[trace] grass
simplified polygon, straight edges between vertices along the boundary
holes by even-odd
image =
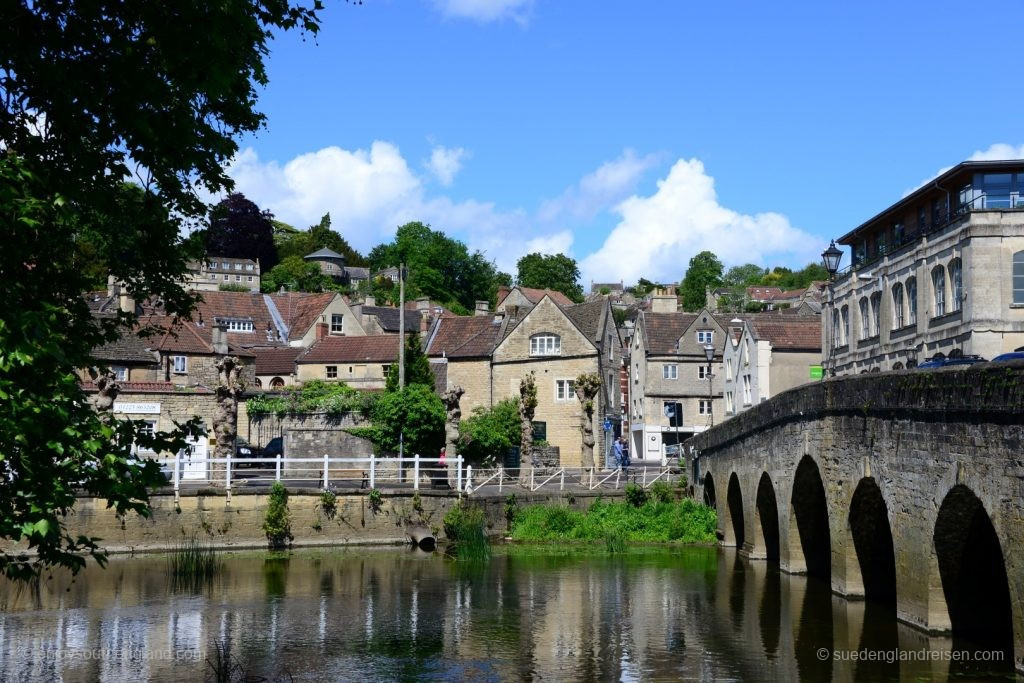
[[[208,545],[201,544],[195,536],[191,536],[175,548],[170,557],[169,566],[173,587],[179,589],[198,591],[207,585],[220,571],[223,566],[216,550]]]
[[[651,496],[639,506],[629,502],[611,502],[595,501],[585,513],[565,506],[532,506],[521,509],[515,518],[510,535],[516,541],[572,541],[604,543],[610,551],[621,551],[625,543],[663,543],[670,542],[694,544],[715,542],[716,511],[688,498],[678,502],[666,502]]]
[[[490,557],[490,547],[485,528],[486,520],[484,512],[480,507],[462,500],[444,515],[444,532],[450,543],[454,556],[459,560],[481,560]]]

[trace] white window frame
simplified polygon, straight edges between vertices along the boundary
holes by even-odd
[[[905,284],[905,295],[907,299],[907,325],[917,325],[917,281],[916,277],[909,277]]]
[[[128,368],[125,366],[112,366],[111,370],[115,377],[115,381],[128,381],[129,372]]]
[[[544,334],[537,334],[530,337],[530,356],[553,356],[560,355],[561,351],[560,342],[560,336],[546,333]]]
[[[709,369],[707,365],[701,364],[698,367],[698,380],[708,380],[708,371]]]
[[[744,405],[752,405],[752,399],[751,378],[749,374],[743,376],[743,385],[744,401]]]
[[[344,329],[343,325],[344,321],[344,314],[333,313],[331,314],[330,331],[331,334],[342,334]]]
[[[223,281],[228,281],[230,277],[229,274],[225,273],[222,276]]]
[[[713,410],[713,403],[712,399],[698,399],[698,414],[704,416],[711,415]]]
[[[844,305],[841,309],[842,335],[842,345],[849,345],[849,306]]]
[[[157,427],[157,420],[141,420],[141,425],[139,431],[141,433],[145,433],[151,436],[155,434]],[[144,453],[148,454],[155,452],[152,449],[139,447],[137,444],[133,444],[131,451],[134,453]]]
[[[870,337],[870,322],[869,303],[867,297],[861,297],[858,303],[860,318],[860,340]]]
[[[251,283],[254,281],[254,276],[250,275],[248,276],[247,277],[247,281]]]
[[[881,298],[881,292],[874,292],[869,298],[869,303],[871,311],[871,328],[872,336],[880,336],[880,320]]]
[[[573,379],[555,379],[555,402],[567,402],[576,400],[574,381]]]
[[[896,283],[893,287],[891,292],[893,303],[893,330],[903,328],[905,319],[904,306],[905,291],[902,283]]]
[[[950,312],[956,312],[961,310],[963,297],[962,276],[962,262],[960,258],[954,258],[950,263],[948,270],[950,283],[950,297],[949,306]]]
[[[187,356],[181,355],[174,355],[172,358],[172,374],[187,374],[188,363],[187,360]]]
[[[663,380],[678,380],[678,364],[663,364]]]
[[[696,333],[696,340],[698,344],[702,346],[706,344],[713,344],[713,330],[698,330]]]

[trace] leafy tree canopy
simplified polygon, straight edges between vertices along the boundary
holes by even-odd
[[[716,288],[722,283],[723,265],[716,255],[709,251],[702,251],[691,258],[685,275],[681,283],[682,307],[684,311],[698,311],[706,305],[706,287]]]
[[[180,285],[190,253],[181,233],[200,224],[207,211],[194,189],[199,186],[215,196],[231,188],[223,163],[236,153],[238,136],[259,130],[265,118],[253,108],[258,89],[268,83],[264,60],[273,33],[297,27],[316,32],[318,1],[309,9],[281,0],[240,0],[232,3],[17,0],[0,4],[0,24],[6,29],[0,52],[0,261],[0,398],[0,540],[25,541],[37,552],[32,557],[11,549],[0,554],[0,574],[24,580],[55,564],[77,570],[86,563],[82,552],[103,560],[95,539],[70,536],[62,524],[74,506],[76,488],[96,497],[119,513],[149,511],[148,490],[164,480],[155,462],[132,458],[132,443],[159,450],[178,450],[190,427],[148,436],[141,425],[93,411],[74,371],[92,365],[91,350],[135,323],[131,314],[94,320],[82,295],[95,278],[81,265],[87,261],[103,263],[137,297],[159,295],[169,313],[188,313],[195,298]],[[126,177],[138,185],[125,187]]]
[[[543,289],[549,289],[561,292],[575,302],[580,302],[584,300],[583,290],[579,282],[580,272],[575,260],[563,254],[550,255],[537,253],[532,253],[524,256],[517,261],[517,284],[524,287]]]
[[[406,386],[417,385],[425,386],[433,390],[434,386],[434,377],[430,369],[429,361],[424,351],[419,335],[410,332],[405,339],[405,380]],[[398,369],[398,362],[391,365],[386,381],[386,391],[390,392],[397,391],[399,383]]]
[[[472,415],[460,423],[459,428],[460,435],[459,452],[472,464],[482,463],[493,464],[500,461],[510,447],[519,445],[521,427],[519,413],[519,403],[517,398],[511,397],[500,402],[490,409],[479,407],[475,408]]]
[[[446,415],[443,404],[432,388],[421,384],[411,384],[403,389],[381,395],[374,405],[372,413],[373,433],[369,435],[380,448],[386,451],[394,452],[398,450],[401,435],[406,453],[416,453],[428,457],[436,457],[444,445],[444,426]]]
[[[349,245],[342,235],[332,229],[329,212],[323,216],[318,224],[311,226],[304,232],[287,224],[275,221],[274,230],[274,239],[279,256],[282,260],[291,256],[303,257],[322,248],[328,248],[343,256],[347,266],[366,267],[369,262],[363,255]]]
[[[261,291],[266,292],[278,292],[282,287],[289,291],[312,292],[320,292],[330,288],[331,279],[323,274],[318,264],[306,261],[301,257],[297,256],[288,256],[268,272],[263,273],[261,277]]]
[[[742,265],[734,266],[728,269],[723,277],[722,284],[727,287],[746,287],[760,284],[767,272],[763,267],[752,263]]]
[[[210,224],[206,234],[206,247],[208,255],[232,258],[245,258],[258,260],[262,271],[271,270],[278,262],[278,255],[274,240],[273,215],[268,211],[261,211],[257,205],[240,193],[232,193],[210,210]]]
[[[479,251],[470,254],[465,244],[419,222],[412,222],[399,227],[393,242],[375,246],[368,256],[372,272],[396,266],[404,262],[408,271],[406,298],[425,296],[446,306],[458,313],[464,313],[473,310],[477,300],[493,301],[497,290],[497,272],[495,266]]]

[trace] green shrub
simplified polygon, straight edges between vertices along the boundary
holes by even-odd
[[[634,483],[628,483],[625,488],[625,493],[626,501],[635,507],[641,507],[646,503],[648,498],[646,490]]]
[[[319,504],[324,513],[328,518],[332,518],[336,514],[337,508],[337,496],[334,492],[327,490],[323,490],[320,495],[320,499]]]
[[[674,494],[669,484],[663,480],[658,480],[651,485],[648,492],[651,499],[664,503],[672,503],[675,499]]]
[[[368,495],[370,508],[376,513],[380,510],[382,503],[382,492],[378,489],[375,488],[370,490]]]
[[[609,553],[622,553],[626,551],[627,545],[627,539],[626,534],[620,529],[610,528],[605,530],[604,535],[605,547]]]
[[[288,492],[280,482],[275,482],[271,488],[268,505],[263,525],[263,529],[271,546],[277,548],[283,547],[293,540],[290,526],[291,520],[288,505]]]
[[[517,516],[520,511],[520,507],[515,493],[507,495],[504,505],[504,514],[508,528],[511,529]]]
[[[490,552],[489,543],[485,531],[486,519],[483,509],[474,504],[463,500],[448,510],[443,519],[444,532],[450,543],[458,559],[483,559],[489,556]]]

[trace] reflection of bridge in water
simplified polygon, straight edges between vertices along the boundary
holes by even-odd
[[[953,649],[1002,650],[1018,670],[1024,670],[1024,444],[1024,363],[1014,363],[932,372],[914,371],[846,377],[797,388],[758,406],[688,441],[698,454],[698,494],[717,508],[723,545],[737,547],[741,556],[821,579],[835,594],[865,601],[861,606],[843,600],[832,612],[894,610],[900,621],[934,634],[950,634]],[[834,632],[858,628],[849,620],[834,619],[821,627]],[[900,627],[899,643],[915,637]]]

